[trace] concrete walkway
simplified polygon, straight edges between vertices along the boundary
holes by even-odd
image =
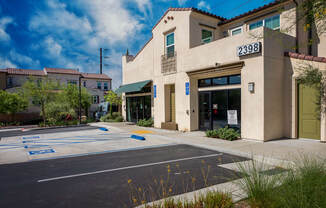
[[[299,160],[303,156],[309,156],[326,159],[326,144],[322,143],[318,140],[300,139],[289,139],[277,140],[266,142],[260,142],[249,140],[226,141],[221,139],[209,138],[205,136],[205,132],[201,131],[185,132],[166,130],[161,129],[140,127],[135,125],[130,125],[126,123],[106,123],[97,123],[94,125],[105,126],[111,128],[119,129],[120,131],[129,132],[144,130],[148,130],[153,133],[145,135],[148,137],[153,137],[171,141],[183,144],[187,144],[210,149],[252,158],[262,160],[266,163],[270,163],[273,165],[283,166],[290,162]]]

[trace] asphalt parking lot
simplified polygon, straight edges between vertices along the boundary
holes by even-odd
[[[162,185],[169,195],[174,195],[199,189],[210,185],[217,184],[233,180],[239,177],[236,171],[221,167],[220,165],[249,160],[242,157],[182,144],[176,145],[171,145],[166,146],[134,150],[55,159],[0,165],[0,207],[88,207],[132,207],[134,199],[138,201],[143,200],[150,201],[162,198]]]

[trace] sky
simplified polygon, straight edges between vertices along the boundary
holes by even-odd
[[[226,18],[230,18],[273,1],[274,0],[0,0],[0,68],[42,69],[46,67],[55,68],[71,68],[90,73],[99,73],[100,48],[104,48],[103,72],[113,79],[113,89],[121,86],[121,56],[129,49],[130,54],[136,54],[151,36],[151,29],[169,7],[195,7]]]

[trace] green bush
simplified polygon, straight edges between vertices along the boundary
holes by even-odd
[[[239,132],[231,128],[229,128],[226,126],[225,128],[221,128],[217,130],[208,130],[205,132],[207,137],[218,138],[231,141],[238,139],[240,136]]]
[[[218,138],[218,131],[216,130],[208,130],[205,132],[207,137]]]
[[[122,115],[118,112],[113,112],[112,115],[112,119],[116,119],[118,117]]]
[[[217,133],[219,138],[231,141],[238,139],[240,136],[239,132],[232,128],[228,128],[227,125],[225,128],[221,128],[217,130]]]
[[[105,122],[122,122],[123,120],[123,118],[120,113],[116,112],[115,111],[112,115],[112,116],[109,114],[107,114],[101,117],[100,120],[100,121]]]
[[[154,122],[152,118],[147,119],[149,120],[143,119],[139,120],[137,123],[138,126],[148,127],[152,127],[154,123]]]
[[[112,120],[112,118],[110,114],[107,114],[103,116],[100,118],[101,123],[102,122],[109,122],[107,121]]]
[[[113,120],[116,122],[122,122],[123,121],[123,117],[122,116],[118,116]]]

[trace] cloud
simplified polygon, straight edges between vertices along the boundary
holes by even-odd
[[[10,35],[6,32],[6,28],[8,25],[13,23],[13,19],[10,17],[4,17],[0,19],[0,41],[9,41],[10,39]]]
[[[211,10],[211,8],[209,4],[208,3],[204,1],[200,1],[197,6],[199,9],[210,10]]]
[[[30,57],[26,55],[21,54],[16,51],[13,48],[9,53],[10,60],[14,61],[15,65],[21,66],[28,67],[36,69],[37,68],[41,68],[40,66],[40,62],[39,60],[35,60]]]
[[[7,58],[3,57],[0,56],[0,68],[17,68],[17,65],[13,63],[9,60]]]
[[[179,6],[183,6],[188,0],[178,0],[178,2]]]
[[[43,44],[49,53],[48,55],[52,56],[51,57],[55,56],[56,57],[60,55],[61,54],[62,46],[51,37],[49,36],[44,40]]]

